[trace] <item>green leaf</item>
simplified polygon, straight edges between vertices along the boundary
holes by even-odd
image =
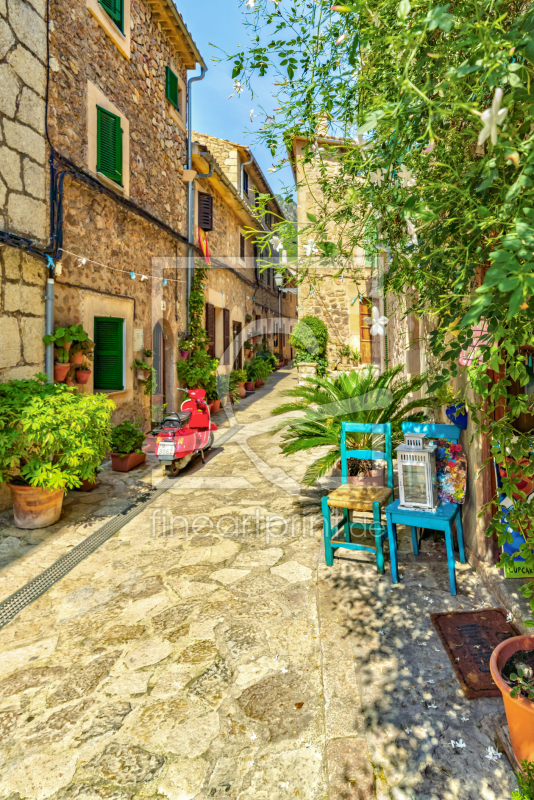
[[[317,223],[317,217],[313,214],[311,212],[307,212],[307,216],[310,222],[315,223]]]

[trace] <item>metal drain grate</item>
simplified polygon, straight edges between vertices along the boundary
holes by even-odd
[[[4,627],[23,609],[39,597],[65,575],[116,533],[176,483],[176,479],[164,478],[157,487],[149,490],[141,497],[76,546],[41,573],[0,603],[0,628]]]

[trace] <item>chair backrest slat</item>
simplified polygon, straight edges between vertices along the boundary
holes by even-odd
[[[394,489],[393,476],[392,445],[391,434],[391,423],[374,424],[372,423],[358,423],[342,422],[341,429],[341,484],[348,484],[348,457],[351,457],[368,460],[386,460],[387,482],[387,487]],[[347,433],[375,434],[384,435],[385,451],[371,450],[347,450]]]
[[[428,438],[447,439],[456,442],[460,439],[461,430],[456,425],[448,424],[436,424],[417,422],[412,422],[406,421],[402,423],[402,429],[403,433],[414,433],[425,434]]]

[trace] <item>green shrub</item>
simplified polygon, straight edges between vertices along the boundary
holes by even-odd
[[[64,384],[48,384],[46,375],[37,375],[35,379],[15,380],[0,384],[0,483],[13,482],[32,485],[47,489],[74,488],[81,485],[81,480],[94,478],[95,471],[109,449],[110,419],[115,403],[104,394],[78,394]]]
[[[257,357],[265,361],[269,366],[272,372],[278,364],[278,360],[270,351],[266,350],[262,350],[257,353]]]
[[[260,358],[257,355],[246,367],[247,374],[250,381],[255,381],[259,379],[266,381],[268,379],[272,371],[271,367],[267,360]]]
[[[534,762],[521,761],[523,772],[516,772],[516,777],[518,785],[518,789],[512,793],[512,800],[534,800]]]
[[[187,389],[204,388],[208,396],[213,395],[216,391],[216,372],[219,360],[211,358],[205,349],[201,348],[192,351],[187,359],[178,361],[176,365],[178,378],[185,384]]]
[[[117,453],[123,455],[127,455],[133,453],[142,453],[142,446],[144,442],[145,436],[138,423],[134,423],[129,421],[125,421],[116,425],[112,430],[110,446],[113,453]]]
[[[248,379],[248,377],[246,369],[240,369],[236,370],[232,370],[230,376],[231,381],[233,381],[237,384],[246,382]]]
[[[325,356],[328,342],[328,329],[324,322],[316,317],[312,316],[306,316],[297,323],[290,337],[290,345],[295,348],[297,361],[316,361],[318,357]]]

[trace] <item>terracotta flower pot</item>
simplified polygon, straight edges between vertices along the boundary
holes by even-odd
[[[55,382],[62,382],[64,381],[69,370],[71,365],[68,363],[55,363],[54,368],[54,378]]]
[[[84,356],[83,350],[82,352],[81,350],[76,353],[72,355],[70,355],[69,359],[69,363],[72,365],[78,365],[82,364]]]
[[[136,375],[137,373],[137,379],[140,381],[145,381],[149,378],[150,374],[150,370],[146,369],[138,369]]]
[[[534,650],[534,635],[524,635],[507,639],[495,648],[490,659],[490,670],[494,681],[502,693],[513,751],[519,766],[521,761],[534,761],[534,703],[523,697],[511,698],[511,688],[501,676],[501,671],[509,658],[516,652],[520,650]]]
[[[245,398],[246,396],[246,391],[244,382],[239,382],[237,386],[238,393],[240,398]]]
[[[12,497],[15,522],[16,526],[22,529],[39,529],[55,524],[60,518],[64,494],[64,489],[48,490],[37,487],[13,485],[9,485]]]
[[[93,480],[83,479],[80,487],[77,487],[76,491],[85,491],[83,492],[92,491],[98,485],[97,482],[96,475]]]
[[[253,391],[254,389],[254,384],[252,381],[248,381],[245,383],[245,387],[246,391]]]
[[[217,413],[220,409],[221,402],[220,399],[217,399],[213,401],[212,406],[212,413]]]
[[[67,351],[69,351],[73,343],[72,341],[67,343],[66,342],[63,346],[63,349]]]
[[[260,388],[264,385],[264,381],[260,378],[258,378],[255,382],[255,387],[256,389]]]
[[[135,467],[145,462],[146,458],[146,453],[133,453],[125,455],[116,453],[111,453],[112,467],[114,471],[128,472]]]
[[[79,384],[87,384],[88,381],[92,372],[91,370],[86,370],[76,369],[76,382]]]

